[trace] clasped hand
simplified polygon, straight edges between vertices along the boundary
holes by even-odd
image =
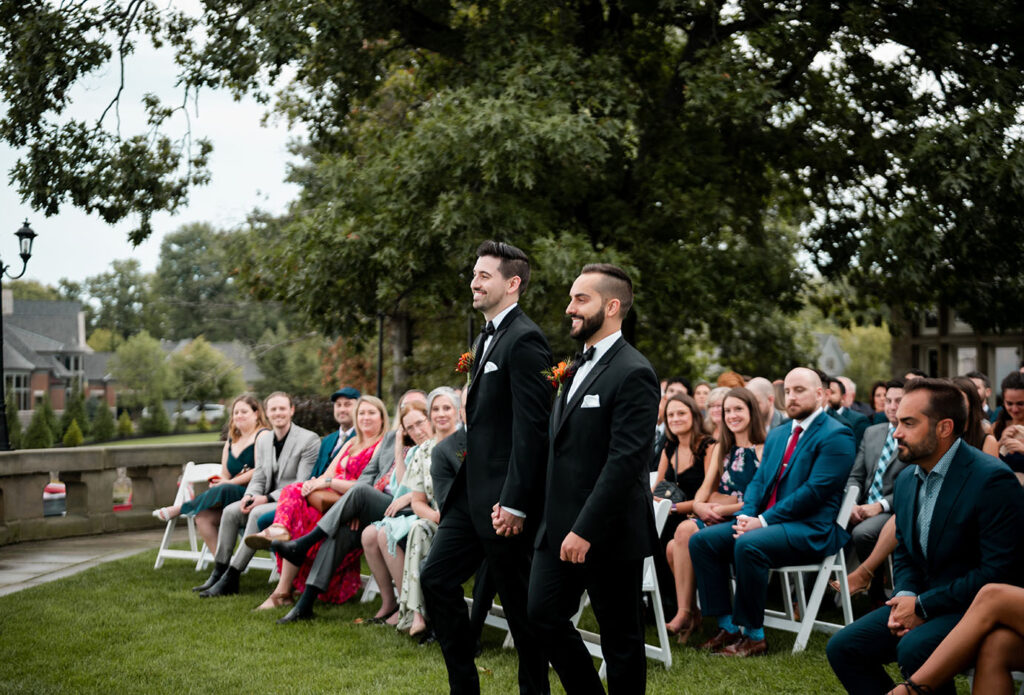
[[[757,517],[738,515],[736,523],[731,527],[734,531],[733,537],[737,538],[747,532],[761,528],[762,528],[761,520]]]
[[[899,637],[903,636],[912,629],[922,624],[924,620],[915,613],[916,596],[900,596],[891,598],[886,603],[891,609],[887,626],[892,634]]]
[[[500,502],[492,506],[492,524],[497,535],[507,537],[517,535],[522,532],[524,522],[524,518],[510,513],[505,509],[500,506]]]

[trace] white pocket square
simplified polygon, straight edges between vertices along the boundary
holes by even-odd
[[[580,407],[583,408],[600,408],[600,403],[599,396],[595,394],[588,394],[584,396],[584,397]]]
[[[484,374],[499,370],[498,367],[494,362],[489,361],[484,364]]]

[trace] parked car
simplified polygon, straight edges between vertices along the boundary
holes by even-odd
[[[180,417],[190,424],[194,424],[198,423],[202,414],[205,414],[206,421],[212,423],[223,419],[225,415],[225,405],[209,403],[201,407],[197,405],[177,413],[175,417]]]

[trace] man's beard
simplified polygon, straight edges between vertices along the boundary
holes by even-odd
[[[574,338],[582,343],[586,343],[592,336],[602,328],[604,321],[603,305],[601,310],[589,317],[578,314],[570,318],[579,318],[581,321],[579,328],[574,331],[570,328],[570,337]]]
[[[798,411],[791,410],[791,406],[787,406],[786,412],[791,419],[798,422],[804,420],[814,412],[817,408],[817,403],[811,406],[803,408]]]
[[[919,444],[914,446],[898,441],[897,442],[900,447],[906,449],[906,454],[898,448],[898,457],[900,461],[907,463],[912,463],[930,456],[935,452],[938,446],[937,436],[934,431],[930,431],[924,441]]]

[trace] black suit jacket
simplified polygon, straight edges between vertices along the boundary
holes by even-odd
[[[535,545],[557,549],[571,530],[592,544],[588,557],[641,558],[653,553],[658,544],[654,523],[648,467],[657,418],[660,390],[654,370],[643,355],[620,337],[590,371],[567,403],[568,385],[556,400],[550,420],[546,497],[543,517]],[[596,397],[597,407],[582,407],[594,403]]]
[[[854,435],[855,442],[855,446],[859,446],[865,431],[871,423],[869,419],[860,413],[845,407],[841,414],[830,407],[827,412],[831,416],[840,422],[850,427]]]
[[[471,519],[478,534],[486,538],[496,538],[490,516],[495,503],[525,512],[529,520],[538,518],[543,500],[543,472],[547,449],[547,424],[553,389],[542,373],[552,366],[548,342],[536,324],[517,306],[503,319],[484,354],[475,356],[473,377],[468,387],[467,406],[467,454],[445,506],[460,498],[455,492],[464,484]]]
[[[1020,583],[1024,545],[1021,534],[1024,517],[1024,493],[1010,469],[1000,461],[962,442],[951,463],[939,492],[929,530],[927,558],[919,547],[917,521],[918,465],[909,465],[896,480],[894,499],[898,545],[894,555],[894,583],[896,591],[910,591],[918,595],[928,617],[965,611],[980,588],[990,582]]]

